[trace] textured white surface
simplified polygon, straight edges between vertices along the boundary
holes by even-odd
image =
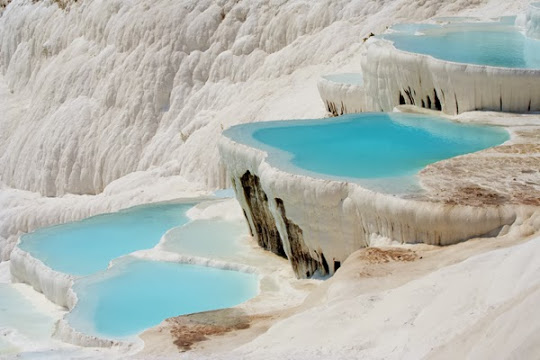
[[[25,109],[17,117],[9,113],[0,120],[0,176],[3,182],[13,187],[39,192],[47,196],[75,193],[93,194],[101,192],[111,181],[137,170],[145,170],[171,162],[170,172],[213,187],[226,184],[215,144],[221,128],[238,123],[274,118],[312,117],[325,113],[316,94],[315,82],[319,75],[360,57],[357,50],[361,37],[370,32],[379,32],[398,20],[418,20],[438,14],[443,15],[478,5],[462,0],[450,3],[432,0],[421,2],[402,0],[392,2],[374,1],[328,0],[316,3],[303,0],[280,2],[268,0],[244,1],[128,1],[112,0],[78,1],[67,12],[49,3],[18,0],[11,3],[0,18],[0,71],[4,77],[0,82],[12,94],[0,100],[1,109],[14,102]],[[523,2],[519,1],[501,8],[519,8]]]
[[[219,160],[216,143],[222,129],[234,124],[252,121],[323,116],[325,112],[317,93],[316,82],[320,74],[358,69],[361,61],[361,39],[370,32],[379,33],[395,22],[414,22],[431,17],[457,14],[489,16],[517,13],[525,8],[527,1],[461,0],[450,2],[437,0],[415,1],[342,0],[306,1],[242,0],[238,1],[80,0],[66,12],[46,1],[15,0],[0,17],[0,178],[6,186],[0,183],[0,251],[6,260],[19,235],[34,229],[143,203],[197,195],[202,189],[220,186],[227,182]],[[300,316],[299,321],[311,328],[304,334],[305,346],[297,351],[297,358],[323,357],[310,347],[316,338],[333,338],[316,331],[323,328],[315,317],[306,321]],[[56,349],[50,357],[77,358],[109,358],[119,356],[115,353],[61,347],[56,342],[47,349]],[[264,337],[258,350],[245,350],[254,358],[269,357],[268,346],[273,340]],[[388,349],[392,329],[372,337],[382,349]],[[358,323],[342,322],[339,333],[358,330]],[[353,346],[346,345],[332,353],[338,358]],[[27,354],[26,358],[42,359],[45,353]],[[4,280],[7,267],[0,267],[0,278]],[[418,334],[430,335],[431,329],[419,329]],[[338,311],[332,319],[343,320]],[[57,199],[43,196],[63,195]]]
[[[538,355],[540,328],[538,307],[530,305],[540,300],[540,262],[535,260],[540,254],[540,238],[535,238],[524,244],[505,249],[495,250],[447,267],[388,291],[358,294],[350,280],[332,283],[326,294],[326,301],[321,305],[300,313],[277,324],[257,339],[229,355],[234,358],[253,359],[346,359],[350,358],[373,359],[447,359],[534,358]]]
[[[68,309],[70,309],[74,306],[75,302],[73,298],[69,296],[75,277],[71,275],[65,274],[51,269],[38,259],[34,258],[33,256],[17,247],[16,246],[11,254],[10,262],[11,264],[10,269],[13,282],[21,282],[29,284],[37,291],[42,293],[52,302]]]
[[[311,257],[321,263],[327,262],[331,275],[334,271],[334,260],[342,263],[352,252],[369,245],[373,237],[383,237],[405,243],[423,243],[433,245],[450,245],[474,237],[490,233],[505,225],[511,225],[519,218],[530,217],[531,209],[512,205],[488,206],[471,206],[428,201],[424,199],[408,198],[371,191],[358,184],[350,182],[326,180],[286,172],[270,165],[266,160],[267,152],[235,142],[224,135],[220,142],[220,150],[229,172],[235,180],[235,187],[238,200],[248,215],[251,211],[245,197],[240,179],[247,171],[259,177],[262,188],[268,198],[268,205],[281,237],[286,253],[293,263],[291,255],[290,237],[274,199],[278,198],[282,200],[286,211],[287,218],[300,227],[303,233],[302,241],[309,251]],[[311,269],[302,267],[304,264],[292,264],[300,266],[296,276],[304,277],[307,271],[311,274]],[[252,230],[258,226],[249,218]]]
[[[317,86],[321,97],[327,108],[327,110],[335,116],[350,113],[355,113],[369,111],[370,109],[366,104],[366,97],[364,87],[363,85],[342,83],[326,79],[324,76],[318,82]]]
[[[181,197],[191,190],[224,185],[227,181],[217,150],[217,140],[222,129],[237,123],[274,119],[319,117],[326,113],[315,88],[320,74],[344,70],[352,71],[360,64],[362,37],[371,32],[379,33],[387,26],[400,21],[418,21],[434,15],[449,15],[457,13],[499,15],[523,10],[527,1],[515,1],[510,4],[498,1],[416,2],[401,0],[387,3],[379,1],[328,0],[315,4],[301,0],[278,2],[267,0],[177,2],[140,0],[130,1],[80,1],[64,11],[49,3],[18,0],[11,3],[0,18],[0,145],[0,181],[12,188],[31,190],[46,196],[68,194],[58,199],[43,198],[40,194],[14,190],[0,184],[0,257],[6,260],[20,233],[40,227],[73,220],[141,203]],[[67,193],[101,194],[96,197],[76,197]]]
[[[426,104],[428,96],[434,110],[435,108],[435,97],[439,99],[443,113],[454,114],[477,110],[487,110],[513,112],[540,111],[540,82],[536,79],[540,78],[540,70],[502,68],[487,66],[455,63],[437,59],[430,56],[410,53],[396,49],[389,41],[373,38],[368,41],[366,57],[362,61],[362,68],[369,111],[390,111],[400,103],[400,93],[406,100],[406,104],[412,104],[405,94],[405,90],[409,90],[418,107],[423,99]]]

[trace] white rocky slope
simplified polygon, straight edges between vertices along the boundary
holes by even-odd
[[[522,11],[528,1],[462,0],[451,2],[439,0],[362,0],[286,1],[264,0],[197,1],[139,0],[81,0],[61,10],[51,1],[14,0],[0,16],[0,183],[0,212],[0,251],[6,260],[18,234],[43,226],[72,220],[140,203],[186,196],[202,189],[225,185],[227,180],[220,167],[216,143],[222,128],[247,121],[324,116],[325,109],[318,96],[316,82],[321,73],[359,70],[363,38],[370,32],[378,33],[394,22],[417,21],[437,15],[470,14],[484,16],[498,16]],[[356,330],[357,324],[343,323],[342,331]]]
[[[389,290],[376,290],[367,293],[362,282],[368,282],[358,270],[350,272],[348,276],[337,276],[322,296],[323,303],[280,322],[254,341],[228,354],[227,358],[258,359],[455,359],[536,359],[540,353],[540,309],[536,305],[540,299],[540,239],[536,237],[523,244],[509,248],[496,250],[472,257],[460,263],[442,268],[430,274]],[[354,263],[345,263],[344,268],[354,269]],[[384,284],[387,279],[376,279]]]
[[[109,182],[136,170],[143,170],[172,161],[176,164],[178,173],[211,186],[225,185],[225,178],[219,167],[215,140],[222,127],[237,123],[272,118],[321,116],[324,112],[312,81],[320,72],[333,67],[315,68],[337,56],[341,64],[359,56],[358,48],[363,36],[372,31],[379,32],[396,21],[420,20],[435,15],[443,15],[482,5],[484,1],[375,1],[327,0],[314,3],[306,0],[280,1],[260,0],[226,1],[150,1],[90,0],[80,1],[63,10],[48,1],[19,0],[11,2],[0,19],[0,69],[13,98],[1,100],[0,107],[7,107],[6,101],[18,101],[25,110],[15,116],[5,114],[0,123],[0,174],[2,181],[13,187],[39,192],[46,196],[74,193],[94,194],[102,191]],[[500,7],[516,9],[525,2],[519,1]]]
[[[447,2],[432,0],[424,1],[328,0],[315,3],[303,0],[279,1],[262,0],[254,1],[113,1],[91,0],[79,1],[62,10],[52,1],[17,0],[10,3],[0,17],[0,180],[9,187],[0,188],[0,250],[6,258],[18,234],[46,225],[72,220],[140,202],[181,196],[183,179],[209,187],[226,185],[227,179],[220,166],[216,143],[222,129],[234,124],[260,120],[325,116],[325,111],[317,93],[316,82],[321,73],[359,69],[363,37],[370,32],[379,32],[392,23],[424,19],[436,15],[468,14],[495,16],[523,11],[526,0],[510,2],[488,0]],[[69,201],[50,200],[40,197],[68,194],[105,194],[96,199],[70,197]],[[159,197],[142,194],[141,185],[163,195]],[[103,191],[114,180],[127,175],[126,179]],[[163,183],[175,183],[174,190],[164,189]],[[15,191],[9,188],[29,190],[34,193]],[[129,186],[129,197],[122,186]],[[112,193],[115,200],[107,200]]]

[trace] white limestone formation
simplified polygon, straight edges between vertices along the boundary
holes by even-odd
[[[406,239],[444,243],[454,242],[456,233],[469,237],[474,221],[484,220],[477,233],[487,232],[520,216],[512,207],[488,208],[485,214],[471,206],[446,207],[428,202],[419,203],[367,191],[351,184],[291,176],[271,168],[260,153],[242,153],[242,145],[222,143],[226,161],[221,166],[216,144],[223,129],[239,123],[272,119],[321,117],[324,113],[314,87],[318,76],[360,63],[363,56],[358,49],[362,37],[371,32],[379,33],[395,22],[424,20],[436,15],[469,15],[494,16],[522,11],[529,1],[428,1],[328,0],[322,1],[220,0],[216,1],[80,0],[63,10],[56,1],[14,0],[4,9],[9,0],[0,1],[0,213],[0,256],[7,261],[20,234],[39,228],[143,203],[181,197],[188,193],[227,185],[229,180],[223,166],[231,167],[243,209],[248,209],[239,180],[247,171],[259,177],[262,189],[271,202],[268,210],[277,232],[285,238],[282,255],[299,255],[297,274],[318,271],[332,273],[349,251],[370,242],[369,234],[393,235],[399,228]],[[70,307],[72,295],[63,295],[69,279],[60,280],[25,253],[14,250],[13,279],[33,278],[33,285]],[[72,358],[115,358],[127,355],[62,347],[53,340],[46,351]],[[56,334],[80,345],[91,344],[59,323]],[[263,338],[252,356],[275,356],[283,346],[270,353],[265,347],[273,341]],[[446,210],[453,220],[467,220],[452,230],[438,221]],[[483,102],[483,95],[467,93],[459,81],[457,90],[475,99],[458,99],[464,104]],[[426,75],[435,86],[455,86],[443,77],[445,69],[440,76]],[[313,336],[307,333],[309,346],[297,357],[313,359]],[[299,317],[298,321],[317,333],[317,316],[310,316],[311,322]],[[340,349],[355,347],[358,338],[343,338]],[[339,331],[358,329],[358,323],[340,323]],[[490,77],[467,68],[475,82]],[[330,97],[348,91],[340,86],[326,93]],[[431,327],[419,327],[418,339],[431,332]],[[521,104],[526,101],[518,90],[515,102]],[[367,109],[382,109],[379,103],[365,105]],[[390,332],[381,331],[376,338],[387,339]],[[346,240],[338,246],[328,239],[341,238]],[[331,319],[339,319],[342,313],[336,310]],[[365,204],[374,211],[371,215],[363,210]],[[327,358],[341,356],[338,349]],[[6,267],[1,267],[0,279],[6,274]],[[497,98],[495,89],[486,99]],[[376,87],[381,96],[388,89]],[[305,242],[289,242],[302,236]],[[407,209],[421,212],[419,218]],[[273,259],[251,264],[259,266]],[[382,323],[378,315],[374,323]]]
[[[59,8],[56,1],[39,1],[17,0],[10,3],[0,18],[0,66],[2,95],[0,107],[14,109],[4,113],[0,120],[0,179],[11,187],[38,192],[45,196],[60,196],[64,194],[98,194],[114,180],[133,172],[166,166],[175,174],[211,188],[226,186],[226,177],[219,163],[217,140],[222,129],[234,124],[269,119],[320,117],[325,112],[315,94],[315,83],[319,74],[334,71],[344,63],[361,57],[355,42],[370,32],[380,33],[385,27],[403,19],[420,20],[437,14],[449,14],[475,6],[467,0],[460,0],[451,4],[439,1],[414,2],[401,0],[391,3],[376,1],[327,0],[316,3],[304,0],[293,0],[282,3],[268,0],[179,1],[115,0],[77,1],[65,9]],[[519,2],[507,7],[520,7]]]
[[[440,110],[447,114],[457,114],[468,111],[483,110],[510,112],[527,112],[540,110],[540,69],[519,69],[456,63],[437,59],[431,56],[406,52],[396,49],[391,42],[383,39],[369,39],[366,56],[362,61],[362,69],[367,97],[368,109],[374,111],[391,111],[395,106],[408,104],[435,110]]]
[[[76,301],[70,294],[72,286],[75,280],[75,276],[56,271],[50,268],[27,252],[17,247],[15,247],[11,255],[10,269],[13,282],[23,282],[32,286],[35,290],[44,294],[50,301],[61,306],[71,309],[74,305]]]
[[[366,105],[365,100],[365,92],[363,84],[361,80],[361,74],[346,74],[349,75],[354,75],[355,81],[348,82],[333,78],[330,76],[324,76],[318,81],[317,85],[321,98],[326,106],[328,112],[335,116],[351,113],[365,112],[369,109]]]
[[[253,235],[263,247],[289,259],[298,277],[309,277],[317,271],[323,274],[332,274],[351,253],[363,247],[369,246],[372,238],[383,237],[403,243],[422,243],[436,245],[450,245],[473,237],[497,233],[501,227],[512,224],[520,217],[528,217],[531,211],[513,205],[475,206],[464,204],[451,204],[429,200],[420,196],[403,197],[371,191],[354,182],[350,182],[320,179],[287,172],[272,166],[266,160],[267,155],[264,151],[238,143],[223,135],[220,144],[220,150],[239,201],[247,218]]]

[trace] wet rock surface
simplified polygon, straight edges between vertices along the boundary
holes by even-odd
[[[311,277],[317,269],[324,275],[329,273],[328,265],[325,266],[314,259],[310,254],[309,250],[305,245],[302,229],[288,218],[286,215],[286,210],[282,199],[276,198],[276,205],[284,223],[287,231],[287,238],[290,248],[290,252],[288,256],[294,271],[298,277]]]
[[[254,175],[247,171],[240,179],[244,195],[248,209],[244,209],[245,216],[252,220],[248,222],[252,234],[257,240],[259,246],[276,254],[282,257],[286,257],[281,238],[274,219],[269,209],[268,198],[266,194],[263,190],[258,176]]]

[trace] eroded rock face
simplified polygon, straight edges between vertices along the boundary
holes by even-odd
[[[268,197],[261,185],[260,178],[256,175],[247,170],[240,178],[245,204],[243,211],[250,228],[251,233],[261,247],[289,260],[297,277],[301,278],[310,277],[317,271],[323,275],[332,273],[322,251],[316,252],[318,260],[311,255],[309,248],[305,245],[303,231],[300,227],[288,218],[283,200],[279,198],[274,198],[278,219],[272,214]],[[281,225],[282,233],[277,229]],[[334,269],[340,266],[334,264]]]
[[[249,218],[248,222],[252,235],[257,239],[259,246],[280,256],[286,257],[281,238],[274,219],[269,209],[268,198],[266,194],[263,190],[258,176],[254,175],[247,171],[240,179],[247,207],[244,211],[246,218]]]
[[[328,265],[321,252],[322,259],[321,264],[311,256],[309,250],[305,245],[303,237],[303,231],[299,226],[287,218],[284,204],[282,199],[276,198],[275,201],[278,210],[287,232],[287,238],[290,248],[288,256],[294,271],[298,277],[311,277],[317,269],[324,275],[329,273]]]

